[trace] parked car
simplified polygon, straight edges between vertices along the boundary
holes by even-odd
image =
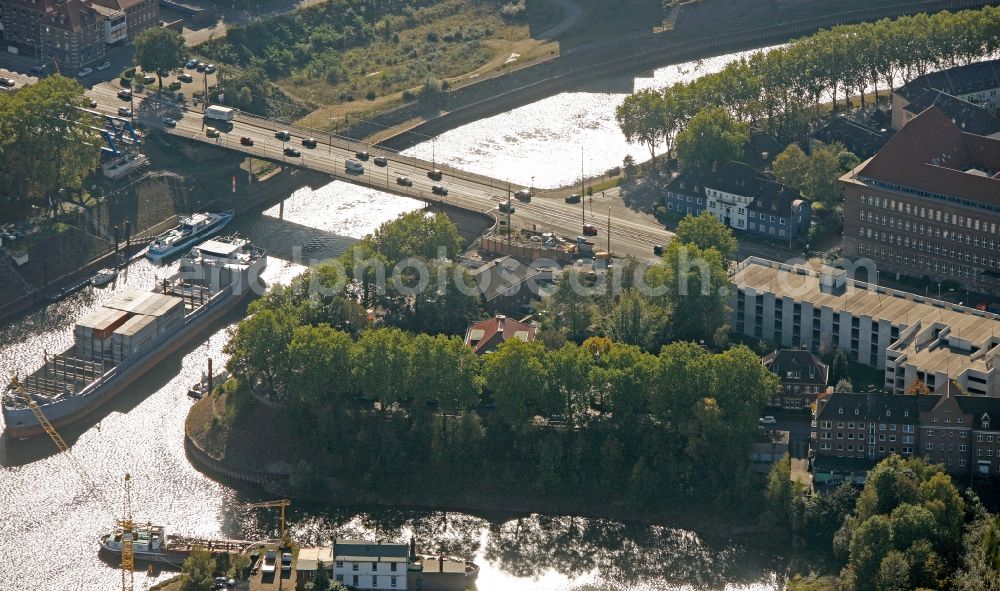
[[[283,130],[275,132],[274,137],[282,141],[289,141],[291,137],[290,131]]]
[[[441,170],[437,169],[432,170],[427,172],[428,178],[438,181],[442,180],[443,174]]]
[[[179,81],[188,83],[193,82],[193,78],[190,74],[186,73],[182,73],[177,76],[177,77]]]
[[[653,247],[653,251],[654,255],[658,256],[662,256],[662,255],[664,251],[664,246],[662,245],[656,245]]]
[[[203,62],[198,62],[195,67],[196,71],[200,73],[205,72],[206,66]]]
[[[220,133],[219,130],[213,127],[207,127],[206,130],[206,135],[209,137],[216,138],[220,137]]]
[[[769,415],[760,418],[759,420],[760,424],[765,425],[772,425],[776,424],[776,420],[774,416]]]
[[[102,71],[107,69],[111,67],[111,65],[112,65],[110,61],[106,61],[101,64],[95,67],[98,71]]]
[[[0,77],[0,87],[13,88],[16,84],[15,80],[8,78],[4,77]]]
[[[47,70],[47,64],[40,64],[32,67],[30,70],[33,73],[37,75],[43,75]]]
[[[217,68],[214,64],[209,64],[205,66],[204,71],[205,73],[210,74],[216,72]]]
[[[282,554],[281,561],[282,562],[281,569],[283,571],[291,571],[292,554],[286,552]]]
[[[177,125],[177,121],[174,119],[170,117],[164,117],[162,120],[163,124],[168,127],[174,127]]]
[[[575,193],[570,195],[565,198],[565,203],[570,204],[575,204],[580,203],[582,199],[580,194]]]
[[[515,199],[525,202],[530,202],[532,197],[532,193],[527,189],[522,189],[514,193]]]
[[[439,195],[446,196],[448,195],[448,189],[441,185],[436,184],[432,186],[432,193]]]
[[[185,68],[188,69],[195,69],[198,64],[198,60],[194,59],[189,59],[185,64]]]
[[[89,68],[84,68],[78,72],[77,76],[82,78],[87,76],[93,73],[93,69],[88,67]]]
[[[132,94],[131,89],[120,89],[117,94],[118,98],[126,101],[131,100]]]
[[[289,146],[284,148],[284,154],[290,157],[301,157],[301,152],[297,149],[293,147]]]
[[[254,141],[251,137],[244,136],[239,139],[242,146],[252,146],[254,145]]]
[[[364,172],[364,167],[362,163],[356,160],[350,159],[345,161],[345,170],[350,173],[360,174]]]
[[[317,139],[309,137],[311,138],[304,138],[302,141],[302,145],[307,148],[314,149],[317,145]]]
[[[388,161],[387,160],[384,156],[380,156],[375,158],[374,157],[373,163],[379,167],[383,167],[387,166]]]
[[[275,569],[277,556],[276,552],[272,551],[268,551],[265,555],[263,564],[261,570],[264,573],[274,573]]]
[[[589,224],[584,224],[582,228],[583,234],[586,236],[594,236],[598,234],[598,231],[595,225]]]
[[[146,84],[152,84],[156,81],[156,77],[154,75],[150,74],[145,74],[142,79],[143,83]]]
[[[397,184],[402,186],[413,187],[413,181],[407,176],[398,176],[396,180]]]
[[[132,117],[132,112],[131,108],[122,106],[117,109],[118,115],[124,117]]]
[[[511,213],[511,214],[515,212],[515,207],[511,204],[505,201],[499,203],[498,206],[499,211],[503,213]]]
[[[367,161],[369,158],[369,153],[366,151],[358,151],[355,155],[358,160]]]
[[[93,108],[97,108],[98,104],[98,102],[94,99],[90,99],[89,102],[90,107]]]

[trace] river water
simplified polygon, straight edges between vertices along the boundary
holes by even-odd
[[[219,365],[227,329],[244,314],[238,309],[138,381],[134,387],[97,413],[101,418],[62,431],[77,462],[58,454],[49,440],[21,442],[0,438],[0,591],[36,589],[105,590],[118,587],[118,569],[98,557],[96,540],[120,511],[122,477],[126,471],[132,475],[135,518],[163,524],[173,533],[250,538],[276,535],[275,515],[242,509],[239,504],[264,499],[212,480],[190,466],[183,449],[183,423],[190,404],[185,391],[198,380],[210,356]],[[295,507],[289,513],[291,533],[302,543],[327,543],[334,535],[403,540],[416,536],[420,550],[472,557],[481,567],[479,590],[781,589],[780,560],[741,545],[705,540],[685,530],[604,520],[543,516],[510,517],[410,510],[370,509],[351,507]],[[335,256],[386,220],[423,206],[419,202],[337,182],[316,190],[302,189],[278,206],[233,222],[233,227],[270,252],[265,279],[270,283],[285,283],[304,269],[301,263]],[[24,375],[40,365],[43,352],[61,351],[71,344],[73,321],[126,288],[147,289],[174,269],[155,267],[144,260],[134,263],[109,289],[88,289],[0,329],[0,373]],[[557,113],[547,106],[548,119],[509,121],[507,131],[522,144],[535,133],[532,150],[550,145],[567,146],[574,128],[601,140],[619,162],[624,149],[611,122],[617,93],[572,93],[553,98],[572,105],[587,104],[581,111]],[[518,171],[524,163],[496,144],[486,152],[487,127],[475,139],[483,152],[461,165],[473,168],[491,153],[505,170]],[[666,68],[674,72],[717,69],[725,58]],[[578,155],[565,154],[550,163],[553,172],[579,166]],[[136,589],[144,589],[173,573],[136,574]],[[674,81],[658,69],[656,78],[636,80],[635,85],[667,84]],[[102,501],[85,485],[87,479],[97,484]],[[460,153],[450,139],[437,142],[439,154],[443,144]],[[562,177],[553,174],[545,182],[560,185]],[[595,168],[611,166],[597,157]]]

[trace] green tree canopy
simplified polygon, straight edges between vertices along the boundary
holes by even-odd
[[[681,219],[675,231],[676,240],[686,244],[693,245],[702,250],[714,248],[719,252],[727,263],[736,260],[738,244],[731,228],[722,223],[706,210],[697,216],[688,215]]]
[[[749,127],[747,123],[737,121],[721,106],[702,110],[692,117],[684,129],[677,134],[676,143],[677,155],[683,167],[701,168],[710,167],[716,164],[721,165],[727,162],[740,159],[745,145],[749,140]]]
[[[534,411],[540,410],[536,401],[542,396],[548,377],[544,347],[538,342],[527,343],[518,339],[510,339],[501,344],[497,351],[486,357],[483,366],[483,375],[486,387],[496,401],[497,411],[510,425],[516,428],[522,428],[526,426]]]
[[[161,72],[167,73],[179,67],[183,64],[185,56],[184,38],[173,30],[161,27],[152,27],[139,34],[134,41],[135,52],[134,57],[134,63],[147,73],[157,72],[159,88],[161,93],[163,84]]]
[[[214,583],[214,575],[216,567],[216,562],[208,551],[202,547],[196,546],[185,560],[182,566],[181,577],[181,591],[210,591]]]

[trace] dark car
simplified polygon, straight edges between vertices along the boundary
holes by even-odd
[[[598,231],[595,225],[589,224],[584,224],[582,228],[583,234],[586,236],[594,236],[598,234]]]
[[[251,137],[244,136],[239,139],[242,146],[252,146],[254,145],[254,141]]]
[[[448,195],[448,189],[444,186],[436,184],[432,186],[432,193],[444,196]]]
[[[4,77],[0,77],[0,86],[9,88],[13,88],[16,84],[15,80],[8,78]]]
[[[413,181],[407,176],[398,176],[396,180],[397,184],[403,186],[409,186],[407,187],[413,186]]]
[[[664,251],[664,247],[661,245],[656,245],[653,247],[653,251],[654,255],[658,256],[662,256],[662,255]]]
[[[432,170],[427,172],[428,178],[439,181],[443,178],[443,174],[441,170],[437,169]]]
[[[214,73],[217,69],[217,67],[213,64],[209,64],[204,67],[204,72],[210,74]]]
[[[185,67],[185,68],[189,69],[193,69],[197,66],[198,62],[199,61],[195,59],[191,59],[186,62]]]
[[[302,145],[307,148],[314,149],[317,145],[317,139],[309,137],[311,138],[304,138],[302,141]]]
[[[186,73],[182,73],[177,76],[177,77],[179,81],[189,83],[193,81],[193,77],[190,74]]]
[[[383,167],[387,166],[388,162],[386,158],[382,156],[380,156],[375,158],[374,159],[373,161],[376,166]]]
[[[530,202],[532,197],[532,193],[527,189],[522,189],[514,193],[515,199],[525,202]]]
[[[197,72],[202,73],[200,72],[205,72],[206,66],[203,62],[199,62],[196,66],[195,68]]]
[[[131,99],[132,95],[131,90],[127,89],[122,89],[118,91],[117,95],[119,99],[127,101]]]
[[[360,151],[355,154],[356,158],[363,161],[367,161],[369,158],[369,153],[366,151]]]
[[[118,107],[117,112],[119,116],[126,117],[131,117],[132,115],[132,110],[128,107],[123,107]]]
[[[515,207],[507,202],[499,202],[498,207],[499,211],[503,213],[515,213]]]
[[[94,99],[90,99],[89,102],[89,104],[91,108],[95,108],[98,106],[98,102]]]
[[[282,141],[289,141],[291,137],[290,132],[285,130],[275,132],[274,137]]]
[[[284,148],[284,154],[291,157],[301,157],[301,152],[295,148],[289,146]]]
[[[575,193],[570,195],[565,198],[565,202],[568,204],[576,204],[581,202],[581,195]]]

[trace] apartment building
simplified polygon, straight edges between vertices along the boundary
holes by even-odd
[[[795,347],[823,353],[841,349],[857,363],[884,370],[886,392],[905,394],[919,381],[933,391],[953,380],[971,395],[1000,397],[1000,372],[997,367],[1000,354],[1000,316],[975,309],[855,280],[842,268],[786,264],[750,257],[738,265],[732,277],[735,291],[732,297],[732,327],[737,333],[785,347]]]
[[[1000,399],[968,396],[953,382],[943,386],[941,395],[901,396],[882,394],[833,393],[819,400],[814,418],[813,427],[814,472],[824,478],[832,474],[860,474],[882,459],[894,454],[904,457],[923,457],[932,463],[943,465],[947,472],[995,478],[1000,474],[1000,427],[995,424],[1000,408]]]
[[[42,17],[40,27],[43,58],[54,58],[63,68],[74,69],[105,58],[104,26],[104,18],[87,4],[81,0],[55,0],[53,8]],[[64,72],[69,76],[74,72]]]
[[[3,26],[3,37],[6,51],[17,54],[22,54],[32,57],[38,57],[41,36],[40,27],[42,17],[51,10],[54,3],[50,0],[0,0],[0,22]]]
[[[797,191],[776,181],[747,165],[739,162],[731,162],[711,169],[685,171],[674,176],[668,184],[664,202],[668,211],[684,216],[688,214],[698,215],[703,211],[708,211],[722,223],[732,228],[778,239],[789,239],[807,233],[811,220],[811,205]]]
[[[1000,140],[964,132],[938,108],[931,106],[909,122],[874,156],[840,178],[844,188],[844,220],[843,253],[848,258],[866,257],[873,260],[881,272],[926,279],[928,284],[953,281],[974,292],[1000,296]]]
[[[904,108],[928,90],[939,90],[968,102],[978,104],[987,104],[994,108],[1000,105],[1000,60],[990,60],[942,70],[917,77],[907,84],[892,92],[892,128],[899,130],[907,122]]]
[[[356,589],[403,590],[407,589],[407,579],[408,567],[411,550],[410,545],[405,543],[375,543],[364,541],[336,539],[333,546],[333,574],[335,580]]]

